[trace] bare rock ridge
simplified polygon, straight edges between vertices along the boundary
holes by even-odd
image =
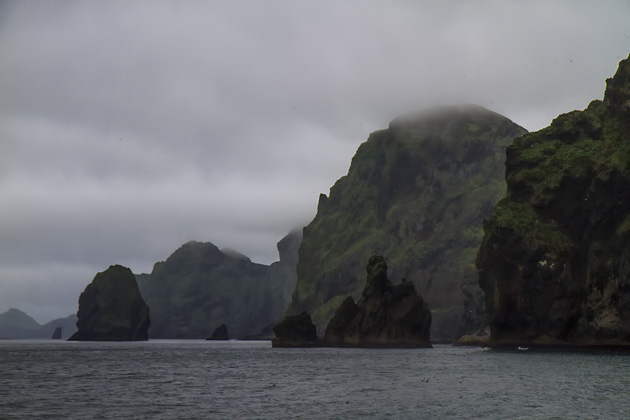
[[[477,259],[479,283],[485,294],[487,315],[491,332],[490,346],[630,346],[630,57],[620,62],[616,75],[608,81],[603,101],[595,100],[584,110],[560,115],[547,128],[518,138],[507,150],[506,171],[507,197],[497,204],[490,218],[484,222],[485,235]]]
[[[404,281],[395,286],[387,276],[387,265],[381,256],[371,256],[367,266],[367,278],[365,288],[357,305],[350,295],[343,302],[336,311],[328,325],[323,340],[319,341],[311,318],[306,312],[293,316],[288,316],[273,329],[277,337],[272,341],[273,347],[313,347],[317,346],[336,347],[379,347],[384,348],[431,347],[430,339],[431,313],[428,307],[411,282]]]
[[[68,340],[83,341],[140,341],[148,339],[148,330],[150,323],[149,308],[145,303],[138,288],[135,277],[129,268],[118,265],[113,265],[103,272],[98,273],[80,296],[77,325],[78,331]]]

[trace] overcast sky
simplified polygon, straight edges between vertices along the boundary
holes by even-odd
[[[292,227],[305,225],[315,214],[318,194],[327,193],[336,179],[346,174],[353,154],[370,132],[383,128],[398,115],[439,104],[476,103],[500,113],[531,131],[544,127],[560,113],[583,108],[592,100],[602,98],[606,78],[613,75],[619,61],[630,53],[629,1],[386,1],[194,1],[184,2],[0,1],[0,313],[14,306],[34,316],[41,323],[76,312],[78,296],[97,273],[118,262],[138,273],[146,272],[188,240],[208,241],[237,250],[264,264],[277,260],[276,244]]]

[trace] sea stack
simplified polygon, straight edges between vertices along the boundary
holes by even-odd
[[[227,327],[225,324],[221,324],[220,326],[215,329],[211,336],[206,339],[209,340],[225,341],[229,340],[229,336]]]
[[[327,327],[323,341],[325,346],[354,347],[381,347],[385,348],[410,347],[431,347],[430,339],[431,313],[427,305],[415,289],[414,284],[403,279],[401,284],[393,285],[387,274],[387,264],[381,256],[371,256],[367,266],[367,278],[361,298],[357,305],[349,295],[337,310]]]
[[[139,341],[148,339],[148,330],[150,323],[149,308],[145,303],[141,295],[134,275],[129,268],[118,265],[113,265],[103,272],[98,273],[80,296],[77,325],[78,331],[68,340],[85,341]]]
[[[584,111],[575,111],[559,116],[547,128],[518,138],[507,150],[506,171],[507,197],[498,203],[491,217],[484,222],[485,235],[478,255],[479,283],[485,294],[491,346],[630,346],[630,57],[620,63],[615,76],[607,81],[604,100],[594,100]]]
[[[52,335],[51,339],[61,339],[62,337],[62,327],[56,327]]]

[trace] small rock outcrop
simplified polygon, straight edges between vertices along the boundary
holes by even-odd
[[[227,326],[223,324],[216,328],[212,334],[207,340],[210,340],[225,341],[229,340],[229,336]]]
[[[414,284],[403,279],[402,284],[394,285],[387,275],[387,264],[381,256],[372,256],[367,266],[367,280],[361,297],[357,305],[350,295],[342,303],[329,323],[323,341],[326,346],[357,347],[431,347],[430,339],[431,313],[427,305],[415,289]]]
[[[604,100],[593,100],[586,109],[561,115],[546,128],[519,138],[507,149],[506,172],[508,197],[498,203],[491,217],[484,222],[485,235],[478,255],[479,283],[485,294],[491,346],[630,346],[630,57],[620,63],[615,76],[608,80]]]
[[[315,326],[309,314],[303,312],[294,316],[287,316],[273,328],[276,338],[272,339],[272,347],[313,347],[319,345]]]
[[[51,339],[61,339],[62,337],[62,327],[57,327],[54,331],[52,335]]]
[[[80,296],[77,325],[78,331],[68,340],[85,341],[139,341],[148,339],[148,330],[150,323],[149,308],[145,303],[141,295],[134,275],[129,268],[118,265],[113,265],[103,272],[98,273]]]

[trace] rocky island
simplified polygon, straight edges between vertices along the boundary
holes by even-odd
[[[80,296],[77,323],[78,331],[69,338],[69,340],[84,341],[139,341],[148,339],[148,330],[150,323],[149,308],[145,303],[141,295],[134,275],[129,268],[118,265],[113,265],[103,272],[98,273]]]
[[[506,170],[507,198],[498,203],[491,216],[484,224],[485,235],[478,255],[479,283],[485,294],[488,319],[491,331],[490,346],[630,346],[630,57],[620,63],[617,72],[607,83],[603,101],[595,99],[585,110],[571,112],[558,117],[545,129],[518,138],[507,150]]]

